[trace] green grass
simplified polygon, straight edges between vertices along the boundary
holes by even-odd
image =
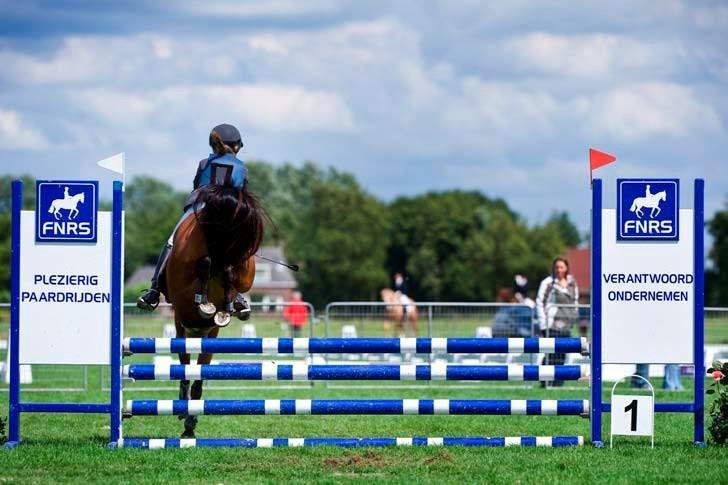
[[[656,448],[652,451],[646,438],[619,437],[616,449],[595,449],[590,446],[566,449],[502,448],[272,449],[107,450],[108,416],[26,414],[22,420],[23,446],[11,451],[0,450],[0,483],[152,483],[167,482],[196,483],[306,482],[370,481],[375,482],[422,482],[573,483],[596,482],[643,483],[666,482],[678,483],[725,482],[728,450],[712,446],[701,450],[692,445],[692,417],[684,414],[659,414],[656,418]],[[578,417],[498,416],[202,416],[198,426],[198,437],[219,437],[426,436],[456,436],[589,435],[589,421]],[[267,382],[252,389],[229,391],[206,389],[204,398],[234,399],[295,398],[306,399],[391,398],[586,399],[589,391],[584,384],[571,384],[574,389],[541,389],[526,383],[505,386],[486,383],[465,390],[450,383],[423,383],[416,389],[339,389],[321,383],[290,390],[273,389]],[[183,427],[177,417],[135,417],[124,422],[126,437],[178,437]],[[103,402],[109,395],[99,389],[100,368],[90,367],[87,392],[24,393],[24,401]],[[34,366],[35,386],[79,386],[84,378],[81,369],[64,367],[51,372],[49,367]],[[127,318],[127,335],[158,335],[167,318]],[[175,399],[175,389],[152,392],[143,387],[160,383],[135,383],[126,388],[125,399]],[[276,318],[256,320],[258,336],[278,336],[281,331]],[[456,335],[473,335],[479,319],[453,320]],[[692,393],[657,391],[657,401],[690,401]],[[381,335],[381,322],[370,320],[363,322],[364,335]],[[7,392],[0,392],[0,416],[7,416]],[[240,336],[239,323],[225,330],[225,336]],[[603,435],[608,442],[608,414],[604,416]],[[149,361],[151,356],[135,356],[134,361]],[[690,389],[692,380],[683,378],[685,386]]]

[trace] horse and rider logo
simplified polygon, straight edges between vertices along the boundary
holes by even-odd
[[[36,181],[36,242],[96,242],[98,199],[98,182],[92,181],[85,182],[71,181]]]
[[[630,240],[635,241],[658,240],[677,241],[679,237],[679,179],[618,179],[617,184],[618,191],[617,212],[617,240],[622,241]]]

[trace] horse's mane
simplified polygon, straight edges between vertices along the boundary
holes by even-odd
[[[200,189],[196,200],[196,204],[204,204],[204,208],[195,210],[195,215],[202,229],[206,239],[209,255],[212,260],[213,272],[219,272],[226,265],[244,261],[253,256],[258,250],[263,240],[265,224],[269,219],[256,196],[245,189],[215,185],[209,185]]]

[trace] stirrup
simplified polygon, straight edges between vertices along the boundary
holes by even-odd
[[[137,299],[137,307],[142,310],[149,311],[154,311],[158,306],[160,302],[160,292],[153,288],[151,288],[142,295]],[[151,301],[147,301],[148,298]]]

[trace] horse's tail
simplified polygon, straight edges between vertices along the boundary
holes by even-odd
[[[636,199],[635,199],[632,204],[630,210],[631,212],[635,212],[635,211],[637,208]]]
[[[258,251],[264,236],[265,223],[270,220],[256,196],[245,189],[215,185],[208,185],[199,190],[196,202],[204,205],[204,209],[196,211],[196,216],[201,225],[206,238],[208,249],[213,265],[213,270],[218,271],[225,265],[250,258]]]
[[[53,201],[50,206],[47,212],[49,213],[53,213],[55,210],[55,201]]]

